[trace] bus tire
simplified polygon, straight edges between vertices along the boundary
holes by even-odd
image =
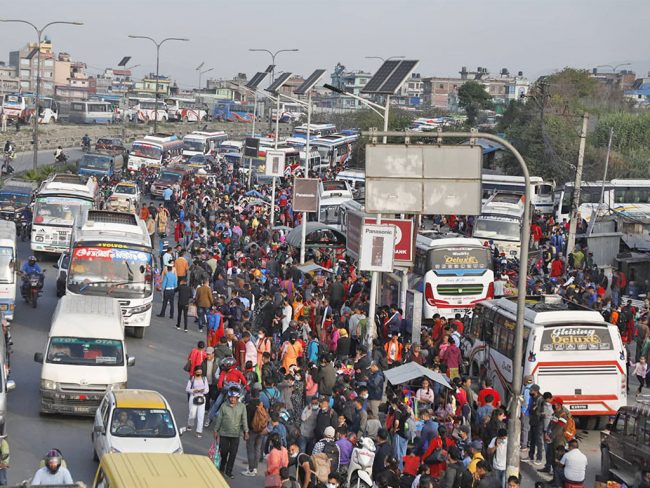
[[[132,327],[131,329],[133,337],[141,339],[143,339],[145,335],[145,327]]]

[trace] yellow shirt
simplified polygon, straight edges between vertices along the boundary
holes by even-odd
[[[482,461],[484,459],[481,453],[475,453],[473,457],[468,466],[468,470],[472,475],[476,473],[476,469],[478,462]]]
[[[180,257],[176,259],[175,263],[175,267],[176,273],[178,278],[186,277],[189,269],[189,265],[187,261],[184,257]]]

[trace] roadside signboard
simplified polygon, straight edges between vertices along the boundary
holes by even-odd
[[[318,212],[319,204],[319,194],[318,190],[319,186],[319,180],[315,178],[294,178],[293,199],[293,210],[299,212]]]
[[[375,224],[362,225],[361,232],[361,242],[359,260],[359,269],[362,271],[393,272],[393,268],[394,246],[396,230],[395,225]]]

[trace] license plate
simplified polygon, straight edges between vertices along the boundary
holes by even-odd
[[[569,409],[572,410],[588,410],[588,406],[586,405],[574,404],[576,405],[569,405]]]

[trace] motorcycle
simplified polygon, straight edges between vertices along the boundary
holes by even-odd
[[[55,164],[57,163],[61,163],[65,164],[66,163],[68,159],[67,155],[65,155],[62,151],[57,155],[55,152]]]
[[[373,486],[372,471],[372,466],[374,461],[376,448],[373,441],[368,437],[361,437],[357,445],[353,450],[351,456],[348,471],[347,487],[352,488],[370,488]]]
[[[91,150],[91,143],[89,139],[87,140],[82,140],[82,144],[81,146],[82,152],[90,152]]]
[[[44,276],[45,270],[41,273],[23,273],[22,277],[23,281],[21,288],[21,294],[26,303],[31,304],[33,308],[37,308],[38,297],[42,294],[44,283]]]
[[[31,232],[31,221],[28,221],[21,217],[16,223],[17,230],[17,234],[20,238],[23,243],[26,239],[26,238],[30,236]]]

